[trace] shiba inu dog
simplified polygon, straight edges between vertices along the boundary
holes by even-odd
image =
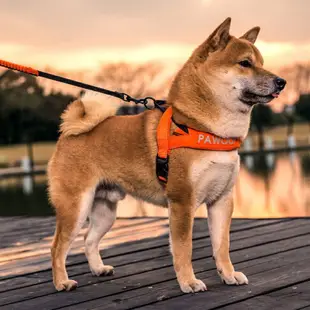
[[[97,276],[114,274],[113,267],[103,264],[98,249],[98,243],[115,222],[117,202],[124,198],[126,193],[169,209],[170,239],[174,267],[181,290],[186,293],[202,291],[206,291],[206,285],[195,277],[192,265],[192,231],[195,209],[205,202],[208,209],[208,221],[214,257],[218,274],[224,283],[239,285],[248,283],[247,277],[241,272],[235,270],[229,257],[229,233],[233,208],[233,198],[232,191],[239,169],[239,156],[237,150],[225,151],[196,149],[183,147],[171,151],[169,162],[169,172],[167,184],[163,186],[156,176],[155,160],[158,148],[156,137],[157,126],[163,114],[157,109],[132,116],[111,116],[115,105],[111,105],[110,98],[103,102],[97,102],[96,97],[86,97],[70,104],[62,116],[61,133],[56,149],[49,163],[48,170],[49,196],[56,211],[56,229],[51,251],[52,255],[53,281],[57,290],[72,290],[77,286],[77,282],[68,278],[65,265],[66,258],[71,244],[88,216],[90,221],[89,228],[85,238],[85,250],[91,272]],[[259,51],[254,45],[260,28],[254,27],[238,39],[229,33],[231,19],[228,18],[199,46],[195,50],[176,76],[172,84],[167,101],[167,106],[172,108],[172,115],[175,122],[197,131],[209,133],[224,140],[213,140],[198,135],[199,143],[206,144],[216,141],[231,141],[228,139],[244,139],[248,132],[251,111],[254,104],[261,103],[266,104],[276,97],[285,86],[286,81],[263,68],[263,59]]]

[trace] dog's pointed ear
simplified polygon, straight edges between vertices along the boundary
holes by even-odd
[[[255,27],[253,28],[248,31],[242,36],[239,38],[244,39],[252,43],[253,44],[254,44],[257,38],[260,31],[260,27]]]
[[[216,50],[225,48],[230,38],[230,34],[229,33],[231,23],[231,19],[230,17],[226,19],[225,20],[225,21],[217,27],[209,37],[207,40],[208,44],[211,49],[210,51],[216,51]]]
[[[231,18],[227,18],[223,23],[219,25],[207,39],[199,46],[196,49],[193,53],[191,59],[192,60],[196,63],[200,63],[204,62],[207,58],[209,53],[211,52],[215,52],[217,50],[224,49],[228,43],[231,37],[229,33],[230,26],[231,22]]]

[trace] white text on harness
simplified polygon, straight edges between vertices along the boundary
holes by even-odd
[[[211,136],[211,137],[208,135],[199,134],[198,139],[198,144],[202,144],[200,143],[207,144],[224,144],[222,145],[230,144],[234,144],[234,140],[232,139],[218,138],[220,137]]]

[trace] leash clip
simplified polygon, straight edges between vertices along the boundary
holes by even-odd
[[[152,97],[147,97],[142,99],[138,99],[134,98],[129,95],[125,93],[120,93],[120,99],[121,99],[126,102],[133,102],[136,104],[142,104],[144,105],[146,109],[151,110],[155,108],[156,106],[156,100]]]
[[[126,102],[133,102],[136,104],[142,104],[148,110],[152,110],[156,108],[163,112],[166,110],[160,106],[163,105],[167,102],[163,100],[157,100],[152,97],[149,96],[141,99],[136,99],[125,93],[118,93],[118,97],[122,100]]]
[[[134,101],[136,104],[137,99],[132,98],[131,96],[125,93],[119,93],[119,98],[124,101],[127,102],[129,102]]]

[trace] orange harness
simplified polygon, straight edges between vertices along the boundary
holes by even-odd
[[[156,173],[159,180],[164,183],[167,183],[168,173],[168,164],[170,151],[177,148],[184,147],[188,148],[218,151],[230,151],[240,148],[241,142],[239,139],[227,138],[222,138],[209,133],[199,131],[186,127],[182,130],[179,126],[173,133],[173,135],[170,134],[171,130],[172,116],[172,108],[169,106],[163,114],[159,122],[157,129],[157,136],[158,152],[156,160]]]

